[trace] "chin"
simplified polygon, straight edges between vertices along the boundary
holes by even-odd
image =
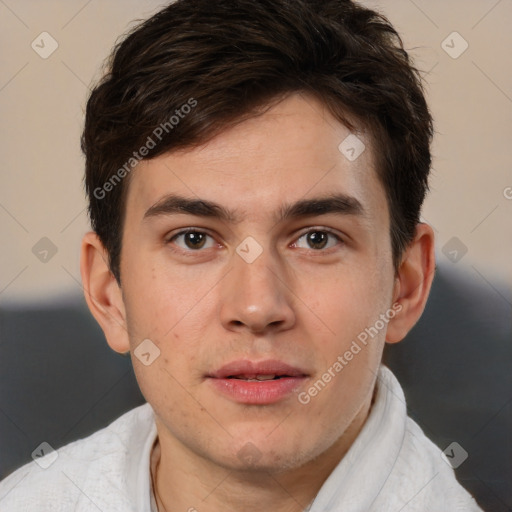
[[[224,466],[242,477],[250,475],[254,478],[254,475],[260,474],[267,477],[270,473],[276,475],[300,467],[305,461],[301,461],[293,454],[268,454],[262,454],[257,458],[253,460],[247,457],[242,460],[237,456]]]
[[[287,443],[282,439],[276,438],[270,441],[267,434],[263,434],[259,439],[254,435],[251,441],[237,443],[238,448],[230,458],[229,465],[232,469],[237,471],[255,473],[260,472],[273,473],[277,473],[299,467],[308,460],[306,447],[297,446],[297,443],[292,443],[290,437],[287,438]]]

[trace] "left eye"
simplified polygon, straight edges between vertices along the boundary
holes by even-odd
[[[311,248],[315,250],[319,250],[332,247],[336,245],[336,243],[332,244],[328,247],[329,241],[329,237],[334,240],[338,242],[342,242],[341,238],[333,233],[323,230],[312,230],[300,236],[294,244],[295,246],[299,246],[300,240],[305,239],[309,247],[305,248]]]

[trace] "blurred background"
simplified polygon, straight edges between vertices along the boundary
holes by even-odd
[[[82,181],[84,164],[79,145],[84,109],[89,89],[101,75],[101,65],[119,36],[133,26],[134,20],[147,18],[168,2],[133,0],[0,0],[0,233],[3,249],[0,253],[0,479],[31,458],[31,453],[44,439],[56,448],[102,427],[128,409],[144,401],[137,388],[129,360],[112,352],[84,306],[79,269],[79,251],[82,235],[89,229]],[[455,440],[470,454],[457,470],[458,477],[487,510],[512,511],[512,350],[511,319],[512,291],[512,30],[512,2],[505,0],[391,0],[360,2],[385,14],[402,36],[407,50],[424,74],[428,99],[435,121],[434,160],[430,194],[424,206],[423,219],[434,227],[437,239],[438,273],[425,315],[404,342],[386,351],[386,362],[404,384],[410,413],[442,450]]]

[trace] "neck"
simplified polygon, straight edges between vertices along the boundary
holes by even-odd
[[[229,470],[203,458],[187,450],[185,458],[178,441],[161,444],[157,438],[151,454],[151,469],[153,477],[155,497],[159,512],[176,512],[180,511],[195,512],[258,512],[262,510],[271,510],[275,512],[301,512],[306,511],[323,484],[353,443],[367,419],[371,403],[371,395],[343,435],[327,450],[318,457],[302,466],[280,473]],[[175,464],[178,459],[182,464]]]

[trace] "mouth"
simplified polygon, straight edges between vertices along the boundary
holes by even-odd
[[[272,380],[277,380],[283,378],[292,377],[288,375],[263,374],[256,375],[255,373],[250,375],[244,375],[228,376],[227,379],[236,379],[243,380],[249,382],[258,382]]]
[[[279,360],[269,360],[271,359],[257,362],[246,360],[236,360],[222,366],[217,370],[210,373],[207,377],[220,379],[233,378],[245,380],[257,380],[257,381],[277,379],[287,377],[304,377],[309,375],[304,369],[283,362]]]
[[[262,405],[274,403],[283,400],[300,387],[309,376],[308,372],[301,368],[276,360],[268,360],[257,362],[246,360],[238,360],[227,364],[206,376],[212,386],[224,396],[232,401],[245,404]]]

